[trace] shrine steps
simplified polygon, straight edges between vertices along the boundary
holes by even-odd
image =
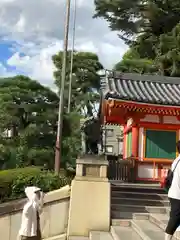
[[[142,239],[145,240],[164,240],[164,237],[165,233],[164,233],[168,220],[168,215],[166,214],[134,214],[132,220],[113,220],[111,230],[112,236],[114,240],[125,240],[128,238],[129,240],[133,239],[138,240]],[[174,239],[180,239],[180,231],[177,231],[174,235]]]
[[[155,185],[131,184],[130,185],[126,184],[123,184],[119,185],[111,185],[111,218],[114,219],[132,219],[133,212],[134,213],[168,213],[169,205],[169,203],[167,195],[160,187]]]
[[[144,184],[111,184],[111,213],[112,223],[111,229],[112,239],[117,240],[125,240],[130,239],[138,240],[142,239],[149,240],[164,240],[164,230],[167,224],[169,211],[169,203],[167,195],[158,185]],[[176,237],[179,239],[180,234],[176,234]]]
[[[142,214],[133,214],[133,218],[130,220],[123,219],[123,220],[118,219],[114,219],[112,220],[112,224],[110,230],[110,232],[103,232],[97,231],[90,232],[89,237],[76,237],[68,239],[70,240],[164,240],[164,232],[168,219],[168,215],[164,214],[144,214],[140,213]],[[173,240],[180,240],[180,232],[176,232],[174,236]]]
[[[78,237],[75,239],[69,239],[72,240],[164,240],[164,231],[166,227],[168,221],[169,209],[169,204],[167,195],[159,186],[155,185],[124,184],[116,184],[111,186],[111,226],[109,232],[90,232],[89,237],[85,238]],[[180,232],[176,232],[174,236],[173,240],[176,239],[180,240]]]

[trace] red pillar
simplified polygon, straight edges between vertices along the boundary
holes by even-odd
[[[134,157],[138,157],[138,149],[139,135],[139,128],[137,126],[133,126],[132,129],[132,156]]]

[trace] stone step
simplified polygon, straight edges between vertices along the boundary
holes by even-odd
[[[150,214],[149,217],[149,221],[157,226],[164,231],[165,231],[165,229],[167,225],[169,218],[167,214]],[[180,225],[177,230],[174,235],[174,236],[176,239],[180,239]]]
[[[111,218],[114,219],[122,219],[120,218],[124,219],[124,218],[128,219],[132,219],[133,213],[148,213],[148,212],[144,206],[127,205],[123,204],[119,205],[119,204],[114,205],[114,204],[112,205],[111,203]]]
[[[162,194],[166,194],[165,193],[164,189],[162,189],[159,187],[144,187],[130,186],[116,185],[112,186],[111,184],[111,191],[116,192],[114,191],[122,192],[120,191],[127,192],[131,192],[135,193],[133,192],[146,193]]]
[[[69,236],[68,240],[89,240],[89,237],[79,236]]]
[[[111,208],[111,218],[114,219],[131,219],[133,218],[133,214],[137,213],[141,214],[155,213],[167,214],[167,208],[165,207],[145,206],[129,205],[122,204],[120,205],[112,205]]]
[[[89,237],[71,237],[67,240],[164,240],[164,229],[168,219],[168,216],[164,214],[134,214],[134,218],[133,220],[129,220],[127,219],[123,220],[113,219],[112,221],[112,225],[111,227],[110,232],[91,231]],[[174,235],[173,240],[180,240],[180,231],[177,231]],[[149,217],[154,217],[156,219],[160,221],[158,222],[152,222],[151,218]],[[162,221],[163,225],[158,224]],[[55,240],[55,239],[59,240],[58,238],[57,238],[51,240]],[[149,218],[147,219],[148,216]]]
[[[111,222],[111,226],[117,226],[126,227],[130,227],[131,225],[131,220],[129,219],[112,219]]]
[[[130,227],[114,226],[112,226],[111,229],[111,233],[113,237],[114,240],[142,240],[142,238]]]
[[[112,233],[107,232],[97,231],[91,231],[89,237],[90,240],[113,240],[113,238],[111,234]]]
[[[115,220],[120,219],[127,219],[131,220],[133,217],[133,213],[131,212],[127,212],[117,211],[119,212],[115,211],[112,211],[111,214],[111,219],[117,219]]]
[[[167,207],[151,206],[139,206],[132,204],[133,205],[127,204],[111,204],[111,209],[112,211],[116,211],[129,212],[138,213],[142,212],[142,213],[146,212],[153,213],[167,213]]]
[[[117,180],[110,180],[111,185],[114,186],[122,186],[126,187],[141,188],[160,188],[160,183],[132,183],[124,182]]]
[[[152,223],[151,221],[147,220],[132,220],[131,222],[131,226],[139,235],[142,239],[149,240],[164,240],[165,232],[164,234],[164,229],[163,229],[158,225]],[[176,232],[173,237],[173,240],[180,240],[180,231],[176,231]]]
[[[111,204],[122,204],[126,203],[128,205],[132,205],[149,206],[160,206],[162,207],[167,206],[168,208],[169,204],[169,201],[161,200],[147,199],[135,198],[134,196],[130,198],[114,197],[111,199]]]
[[[66,234],[62,234],[60,235],[54,236],[49,238],[43,239],[46,240],[66,240],[67,239],[67,235]],[[74,240],[75,240],[75,239],[74,238]]]
[[[167,215],[159,214],[134,214],[133,219],[134,220],[123,219],[125,220],[113,219],[112,222],[111,233],[114,239],[115,240],[132,240],[136,239],[153,240],[164,240],[164,232],[167,222],[168,217]],[[159,220],[164,221],[166,222],[162,224],[164,225],[160,225],[160,221],[155,223],[151,222],[150,217],[151,215],[158,219]],[[177,230],[174,235],[173,240],[180,240],[180,227],[178,232]]]
[[[111,194],[112,199],[116,197],[129,198],[136,198],[157,200],[163,200],[168,201],[168,197],[167,194],[162,194],[150,193],[134,192],[118,191],[112,191]]]
[[[164,231],[148,220],[132,220],[131,224],[132,228],[136,231],[141,238],[147,240],[164,240]]]
[[[133,213],[133,215],[132,219],[139,220],[149,220],[149,218],[150,214],[148,213]]]
[[[149,214],[149,221],[153,223],[157,226],[161,228],[162,230],[166,230],[165,229],[167,225],[168,220],[169,218],[167,214],[161,214],[156,213],[152,214]]]
[[[124,211],[111,211],[111,219],[120,219],[118,220],[123,219],[129,219],[129,220],[133,219],[133,214],[135,213],[131,211],[127,212],[129,211],[122,212]],[[144,212],[142,211],[138,213],[140,214],[148,214],[148,212],[144,210]]]

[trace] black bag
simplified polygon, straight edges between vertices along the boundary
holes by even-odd
[[[171,186],[173,178],[174,172],[178,164],[180,160],[178,160],[178,162],[177,162],[175,167],[173,171],[170,169],[168,171],[167,175],[165,179],[164,187],[167,192]]]

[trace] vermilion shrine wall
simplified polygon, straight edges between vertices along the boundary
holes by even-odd
[[[139,132],[134,134],[138,135],[138,143],[135,143],[135,139],[133,135],[133,130],[135,133],[135,130],[133,126],[133,120],[131,120],[132,122],[132,150],[135,146],[134,147],[133,144],[138,145],[137,156],[136,154],[137,162],[139,164],[136,165],[137,171],[137,180],[151,180],[149,181],[155,180],[159,181],[158,180],[163,177],[163,173],[164,175],[167,170],[166,169],[170,167],[171,162],[166,159],[147,159],[144,157],[145,147],[145,130],[148,129],[160,129],[166,131],[168,127],[169,128],[176,132],[177,140],[180,140],[180,122],[176,116],[162,116],[150,114],[146,114],[143,118],[141,118],[135,128]],[[126,151],[127,144],[127,140],[126,135],[125,133],[124,140],[124,158],[128,157],[127,156],[127,149]]]

